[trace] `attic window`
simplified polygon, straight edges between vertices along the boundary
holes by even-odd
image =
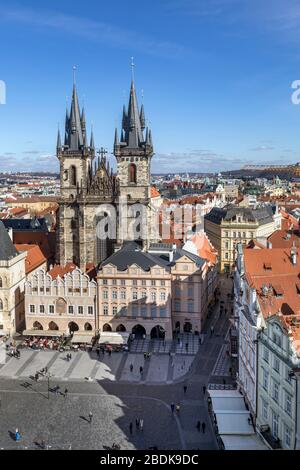
[[[265,262],[264,265],[264,269],[267,270],[272,270],[272,266],[270,262]]]
[[[273,285],[274,292],[277,298],[278,297],[282,297],[284,293],[284,292],[283,288],[279,285]]]

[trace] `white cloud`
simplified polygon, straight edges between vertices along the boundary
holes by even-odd
[[[28,25],[31,29],[35,28],[36,30],[41,31],[46,28],[62,32],[72,36],[78,36],[87,40],[99,43],[103,43],[111,47],[126,48],[131,50],[139,50],[146,54],[156,55],[166,57],[176,57],[184,55],[190,52],[182,45],[166,40],[161,40],[144,35],[132,30],[121,28],[111,24],[87,18],[74,16],[52,11],[24,8],[3,7],[2,5],[1,10],[0,22],[8,22]]]

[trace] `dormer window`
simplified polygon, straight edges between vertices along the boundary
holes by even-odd
[[[273,287],[274,293],[276,297],[282,297],[284,293],[284,292],[283,288],[279,285],[274,285]]]

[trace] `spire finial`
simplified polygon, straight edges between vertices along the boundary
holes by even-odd
[[[131,62],[132,78],[132,82],[134,82],[134,67],[135,69],[134,57],[131,57]]]
[[[73,85],[76,86],[76,72],[77,68],[74,64],[73,69]]]

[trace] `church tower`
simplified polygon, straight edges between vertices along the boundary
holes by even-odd
[[[80,221],[82,216],[78,202],[79,195],[86,193],[88,186],[88,182],[95,153],[93,131],[90,140],[90,145],[87,141],[86,122],[84,109],[80,112],[77,92],[75,83],[74,82],[72,98],[71,109],[66,111],[64,144],[62,146],[60,131],[58,131],[57,146],[57,155],[60,165],[60,185],[61,191],[59,205],[57,235],[57,263],[64,265],[70,262],[80,265]]]
[[[146,129],[144,106],[139,109],[134,82],[132,78],[128,108],[123,108],[122,128],[120,138],[117,128],[115,132],[114,152],[117,162],[117,172],[119,184],[120,208],[120,212],[119,216],[123,216],[124,224],[127,228],[133,226],[138,215],[134,209],[135,204],[139,204],[143,205],[147,214],[147,222],[149,219],[151,188],[150,183],[151,173],[150,169],[151,165],[151,160],[154,153],[153,148],[151,130],[147,127]],[[121,243],[125,240],[132,240],[131,230],[124,230],[118,235],[118,242]],[[127,211],[122,210],[122,205],[126,199],[127,203]],[[136,228],[145,229],[145,225]],[[149,241],[148,234],[146,239]]]

